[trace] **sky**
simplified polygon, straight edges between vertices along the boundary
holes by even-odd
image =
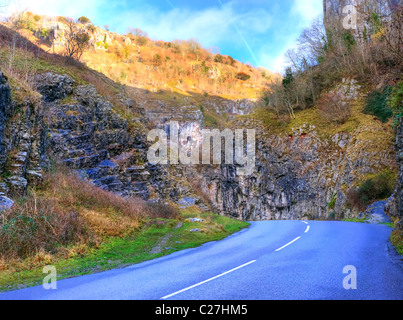
[[[299,35],[303,29],[309,27],[313,19],[321,15],[323,9],[322,0],[165,0],[25,0],[9,0],[14,3],[9,6],[12,11],[16,6],[39,14],[67,16],[75,18],[86,16],[96,25],[102,27],[107,24],[112,31],[122,34],[127,33],[129,27],[142,29],[148,33],[151,39],[169,41],[177,39],[183,40],[196,39],[206,48],[212,47],[221,54],[228,55],[242,62],[263,67],[275,72],[283,72],[286,64],[285,53],[288,49],[294,46]],[[0,0],[0,3],[8,0]]]

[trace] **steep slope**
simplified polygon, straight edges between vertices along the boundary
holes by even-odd
[[[345,125],[338,125],[322,119],[313,108],[298,113],[296,119],[285,125],[271,119],[271,115],[265,111],[254,112],[256,105],[248,99],[232,100],[210,94],[155,89],[151,92],[141,87],[131,87],[116,83],[84,66],[73,64],[68,72],[52,54],[42,53],[41,59],[50,64],[42,71],[35,70],[30,77],[34,92],[40,92],[42,100],[39,104],[46,114],[48,135],[46,141],[39,142],[40,150],[47,149],[59,159],[101,188],[127,196],[139,196],[145,199],[168,201],[181,205],[188,202],[197,204],[206,210],[210,208],[222,214],[246,220],[291,219],[335,219],[355,217],[360,213],[351,208],[346,195],[349,189],[356,187],[369,176],[386,171],[397,172],[393,145],[393,131],[389,125],[380,123],[374,117],[362,114],[364,91],[352,81],[344,81],[336,90],[352,92],[349,103],[355,106],[353,116]],[[253,128],[257,130],[257,153],[256,166],[252,175],[245,177],[236,176],[235,166],[154,166],[147,163],[146,155],[150,143],[145,140],[149,129],[168,128],[171,120],[180,121],[182,131],[196,136],[203,128]],[[106,51],[96,50],[90,54],[103,56]],[[21,175],[26,179],[25,170]]]

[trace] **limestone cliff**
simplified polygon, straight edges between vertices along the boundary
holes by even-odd
[[[389,214],[399,220],[398,226],[403,232],[403,119],[400,119],[400,124],[397,129],[396,142],[396,146],[397,158],[399,169],[398,176],[398,180],[395,193],[391,198],[387,206],[387,210]]]
[[[113,105],[99,94],[93,85],[78,85],[70,76],[51,73],[38,75],[32,80],[41,100],[18,105],[10,99],[10,88],[5,78],[1,77],[0,98],[2,125],[2,196],[16,197],[25,193],[29,184],[40,183],[42,169],[47,163],[46,153],[62,161],[69,167],[101,188],[129,197],[140,197],[147,200],[171,201],[180,205],[196,204],[204,209],[246,220],[293,219],[333,219],[357,216],[348,206],[346,192],[366,176],[388,168],[394,170],[396,166],[391,134],[384,125],[360,113],[360,117],[367,117],[368,123],[354,125],[346,132],[342,130],[325,137],[321,135],[314,122],[307,122],[289,132],[274,133],[263,126],[260,120],[249,116],[253,107],[253,102],[206,98],[205,107],[228,116],[228,124],[234,128],[254,128],[257,132],[257,153],[256,166],[252,175],[244,177],[236,175],[236,166],[173,166],[149,165],[146,155],[150,144],[146,141],[147,123],[169,131],[169,121],[174,120],[179,121],[182,131],[195,134],[205,127],[205,115],[198,106],[175,100],[170,103],[156,100],[145,102],[140,97],[137,102],[121,96],[129,105],[136,105],[138,118],[124,118],[117,113]],[[240,115],[247,115],[237,120]]]

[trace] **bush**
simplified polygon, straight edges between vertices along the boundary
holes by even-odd
[[[28,201],[24,204],[20,205],[16,204],[12,209],[2,214],[2,219],[0,223],[0,255],[4,257],[19,257],[24,258],[35,254],[39,251],[44,250],[48,252],[54,252],[59,245],[67,245],[84,240],[90,240],[89,236],[82,220],[76,212],[62,212],[53,201],[43,199],[39,201],[35,198]]]
[[[239,72],[236,77],[236,78],[240,80],[245,81],[249,80],[251,77],[251,76],[243,72]]]
[[[83,24],[87,24],[91,22],[90,19],[84,16],[83,16],[79,18],[78,21],[78,22]]]
[[[83,244],[93,246],[100,242],[105,237],[121,237],[132,234],[142,226],[143,222],[151,218],[158,218],[175,219],[179,217],[179,213],[177,209],[164,204],[149,203],[140,199],[126,198],[98,188],[87,181],[82,180],[63,167],[58,166],[54,169],[57,173],[47,173],[44,177],[44,182],[35,192],[30,192],[26,199],[18,200],[11,210],[3,212],[0,221],[0,258],[25,258],[33,256],[39,252],[56,253],[66,247]]]
[[[393,194],[395,186],[396,178],[392,172],[386,171],[385,172],[381,172],[372,177],[365,180],[360,184],[358,188],[348,190],[347,194],[347,198],[349,206],[353,209],[360,211],[364,211],[370,204],[376,201],[385,199],[389,197]]]
[[[342,92],[331,92],[323,94],[317,103],[317,105],[320,115],[327,120],[336,122],[340,123],[344,123],[350,118],[351,114],[351,108],[349,104],[345,101]]]
[[[373,92],[368,95],[364,112],[366,114],[374,115],[375,116],[385,123],[393,116],[393,110],[389,106],[389,98],[392,92],[392,87],[387,85],[384,89],[377,91],[379,90]]]
[[[221,54],[217,54],[215,57],[214,62],[218,63],[222,63],[224,62],[224,58]]]
[[[394,125],[396,126],[399,123],[400,119],[403,115],[403,81],[402,81],[394,87],[392,92],[389,98],[388,104],[390,108],[391,108],[394,115],[395,121]]]

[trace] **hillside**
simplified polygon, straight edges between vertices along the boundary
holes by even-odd
[[[0,229],[0,289],[7,290],[19,284],[14,271],[22,270],[24,279],[31,284],[38,282],[41,267],[50,263],[59,264],[65,277],[104,270],[154,258],[224,237],[249,225],[243,221],[288,220],[360,220],[368,205],[380,200],[388,201],[389,212],[396,227],[402,224],[401,190],[402,176],[401,138],[402,132],[401,104],[402,65],[392,50],[388,50],[382,35],[360,46],[347,35],[334,33],[334,47],[321,43],[311,51],[320,54],[310,60],[301,56],[283,77],[202,48],[196,41],[152,42],[141,29],[122,36],[94,26],[88,18],[72,23],[63,17],[52,18],[25,12],[20,26],[11,21],[0,24],[0,199],[4,209]],[[181,147],[193,139],[197,140],[203,129],[254,129],[256,133],[255,163],[251,174],[244,176],[237,174],[240,165],[174,165],[150,164],[148,154],[151,144],[147,137],[149,130],[159,128],[170,134],[170,121],[180,122],[180,132],[187,135]],[[65,51],[69,28],[76,34],[83,34],[88,46],[81,54],[68,56]],[[398,228],[395,234],[396,243],[401,245],[401,233]],[[13,282],[7,287],[8,278]]]
[[[65,50],[66,38],[70,27],[77,33],[82,32],[89,35],[89,48],[80,59],[91,68],[104,74],[114,81],[126,85],[155,92],[162,90],[170,92],[175,92],[189,96],[193,93],[216,95],[232,99],[259,98],[261,90],[280,77],[266,69],[243,64],[229,56],[225,56],[218,53],[219,49],[205,49],[195,40],[176,40],[172,42],[156,41],[151,40],[143,30],[135,29],[125,35],[122,35],[94,26],[88,18],[69,24],[69,19],[62,17],[50,17],[37,15],[27,12],[21,20],[24,35],[45,51],[55,53],[61,53]],[[14,22],[9,22],[7,26],[12,27]]]

